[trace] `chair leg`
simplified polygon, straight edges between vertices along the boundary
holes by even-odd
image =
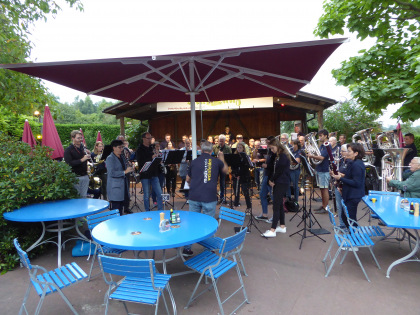
[[[168,315],[170,314],[169,311],[166,300],[164,293],[164,288],[161,292],[162,299],[163,299],[166,310]],[[157,309],[156,310],[157,312]]]
[[[25,295],[19,312],[19,315],[21,315],[23,310],[25,310],[25,313],[28,315],[28,313],[26,307],[26,302],[29,296],[31,287],[32,286],[31,281],[29,284]]]
[[[249,304],[250,303],[248,299],[247,295],[243,281],[243,278],[242,278],[239,266],[237,266],[237,272],[238,276],[241,286],[244,296],[245,300],[245,302]]]
[[[245,276],[249,276],[248,275],[246,272],[246,271],[242,258],[240,253],[238,253],[238,257],[242,267],[243,272]]]
[[[97,254],[96,255],[97,249],[96,247],[95,252],[92,256],[92,261],[91,263],[89,275],[87,280],[88,282],[90,281],[93,268],[94,264]]]
[[[355,256],[365,276],[368,281],[370,282],[370,280],[366,273],[364,268],[356,252],[354,250],[353,253]]]
[[[333,266],[341,251],[342,247],[341,245],[337,250],[337,251],[334,256],[333,260],[332,260],[330,265],[325,275],[325,277],[328,277],[329,274],[332,269]]]
[[[44,299],[46,295],[46,288],[44,288],[38,304],[34,314],[37,315],[39,315],[40,310],[42,306]]]
[[[369,249],[373,258],[375,262],[378,267],[378,269],[382,269],[381,268],[376,258],[376,256],[375,256],[371,247],[369,247]]]
[[[213,288],[218,302],[221,314],[222,315],[224,315],[224,312],[222,302],[221,302],[217,287],[216,282],[213,275],[212,270],[210,270],[211,278],[213,284]]]
[[[189,307],[190,303],[192,303],[194,300],[195,299],[194,296],[202,279],[204,274],[202,273],[200,276],[199,280],[198,280],[196,285],[190,298],[188,302],[187,301],[187,305],[183,308],[186,309]]]
[[[174,314],[176,315],[177,313],[177,311],[175,301],[172,293],[171,290],[169,283],[168,283],[166,287],[167,290],[172,304]]]

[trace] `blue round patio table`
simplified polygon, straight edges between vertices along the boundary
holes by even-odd
[[[105,221],[97,225],[92,231],[92,238],[99,244],[119,249],[139,251],[164,250],[163,267],[166,274],[166,264],[165,253],[165,249],[178,248],[178,254],[175,258],[180,256],[180,250],[182,246],[193,244],[214,235],[218,228],[218,224],[217,220],[208,215],[195,212],[181,211],[174,211],[179,214],[181,222],[176,224],[171,224],[171,228],[167,231],[163,232],[159,231],[160,215],[161,212],[165,212],[165,219],[169,219],[169,211],[152,211],[131,214],[118,217]]]
[[[86,198],[80,199],[71,199],[52,201],[29,205],[13,211],[2,214],[6,220],[20,222],[39,222],[42,224],[43,230],[42,234],[38,240],[25,251],[29,251],[38,246],[47,242],[51,242],[57,245],[58,249],[58,266],[61,266],[61,249],[65,242],[62,245],[61,236],[62,232],[70,229],[75,228],[81,239],[87,240],[85,236],[79,231],[77,223],[69,225],[64,225],[63,220],[79,218],[102,211],[108,208],[109,202],[105,200]],[[51,232],[57,232],[58,239],[57,242],[51,241],[51,238],[41,242],[43,239],[46,231]],[[57,221],[57,224],[51,225],[46,227],[44,222],[49,222],[52,221]]]

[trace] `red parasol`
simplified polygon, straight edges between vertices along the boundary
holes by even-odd
[[[398,122],[397,126],[396,130],[397,128],[397,133],[400,145],[400,148],[403,148],[404,146],[404,141],[403,132],[402,134],[400,123]]]
[[[96,142],[101,141],[102,143],[102,139],[100,131],[98,131]]]
[[[86,143],[85,138],[81,127],[80,130],[81,134],[82,132],[83,142],[84,147],[86,147]]]
[[[36,143],[36,141],[34,137],[27,119],[26,119],[24,124],[24,128],[23,132],[22,141],[28,144],[33,148],[35,147]]]
[[[53,149],[51,156],[52,159],[58,159],[64,157],[64,150],[55,125],[51,114],[48,105],[45,106],[43,125],[42,132],[43,137],[42,140],[42,146],[47,146]]]

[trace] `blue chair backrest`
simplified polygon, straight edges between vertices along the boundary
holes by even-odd
[[[245,213],[243,212],[224,207],[222,207],[220,208],[219,219],[221,219],[226,220],[237,224],[241,226],[243,225],[245,218]]]
[[[127,259],[115,257],[110,256],[98,255],[100,261],[104,272],[111,274],[122,276],[125,276],[141,278],[154,276],[156,274],[155,263],[153,259]]]
[[[17,238],[15,238],[13,242],[19,256],[21,264],[30,270],[32,267],[30,261],[26,252],[22,250],[19,243]]]
[[[335,225],[336,227],[336,221],[335,223],[334,215],[331,211],[328,205],[326,209],[328,212],[330,221],[334,228]]]
[[[371,195],[393,195],[400,196],[400,193],[398,192],[381,191],[377,191],[369,190],[368,194]]]
[[[86,217],[89,230],[91,230],[97,225],[102,222],[106,221],[112,218],[120,216],[119,210],[115,209],[117,210],[111,210],[92,215],[90,215]]]
[[[220,255],[231,251],[235,249],[241,245],[244,241],[248,228],[246,227],[236,234],[232,236],[225,238],[219,251]]]

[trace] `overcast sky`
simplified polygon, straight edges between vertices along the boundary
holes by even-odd
[[[292,1],[266,0],[253,1],[221,0],[206,1],[194,0],[159,0],[149,1],[127,0],[83,0],[84,12],[79,12],[58,0],[63,9],[55,19],[49,18],[46,23],[40,22],[35,25],[31,38],[35,46],[31,55],[31,61],[41,62],[158,55],[187,52],[302,41],[318,39],[312,34],[322,13],[322,0],[296,0]],[[332,69],[339,67],[341,61],[357,54],[360,49],[368,48],[374,41],[359,43],[352,34],[345,34],[351,41],[340,46],[326,62],[309,85],[301,90],[342,101],[350,98],[347,88],[336,86],[331,74]],[[48,82],[47,85],[53,94],[59,96],[61,101],[71,103],[78,94],[83,99],[85,94]],[[384,114],[384,124],[396,123],[388,119],[395,109],[390,106]],[[92,97],[95,102],[101,98]]]

